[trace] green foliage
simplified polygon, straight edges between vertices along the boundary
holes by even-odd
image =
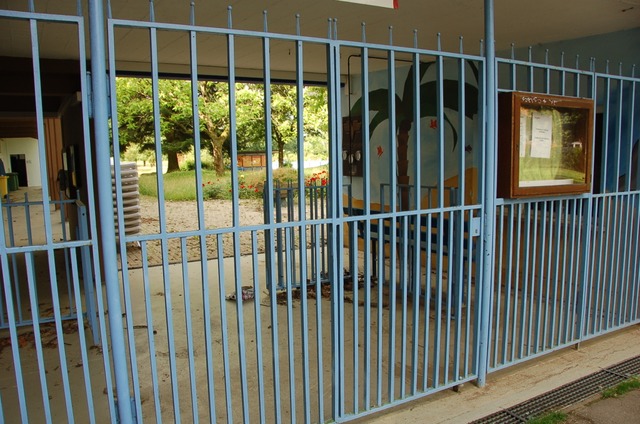
[[[612,388],[603,391],[602,396],[604,398],[613,398],[621,396],[633,390],[640,389],[640,378],[636,376],[629,379],[619,384]]]
[[[203,184],[203,188],[202,188],[204,200],[215,199],[226,199],[230,198],[229,185],[226,179],[222,182],[219,178],[215,180],[210,180]]]
[[[566,413],[558,411],[554,411],[546,414],[542,416],[534,418],[526,422],[529,424],[552,424],[561,423],[565,421],[568,417]]]
[[[195,171],[177,171],[163,175],[164,196],[166,201],[191,201],[196,199]],[[221,199],[232,199],[231,173],[227,171],[221,176],[210,170],[202,170],[202,191],[204,200]],[[261,199],[265,180],[265,170],[243,172],[238,174],[238,194],[240,199]],[[139,175],[139,190],[142,195],[157,197],[157,177],[155,173]],[[277,169],[273,171],[273,181],[284,185],[290,182],[297,183],[297,170],[288,169]],[[319,169],[309,169],[307,179],[320,175],[326,175],[326,171]]]
[[[201,148],[209,152],[213,166],[219,176],[223,175],[229,161],[231,142],[238,151],[258,151],[266,149],[266,136],[264,86],[260,84],[246,83],[236,83],[234,94],[235,103],[231,106],[228,82],[212,81],[199,81],[195,90],[197,95],[199,128],[194,129],[193,102],[193,93],[191,81],[162,79],[158,81],[157,110],[160,120],[155,123],[153,89],[150,79],[118,77],[116,81],[116,96],[118,104],[118,127],[115,135],[124,151],[135,147],[140,151],[155,151],[156,140],[160,140],[163,154],[168,158],[168,171],[179,171],[178,154],[185,154],[193,150],[196,135],[200,136]],[[273,84],[271,88],[271,127],[274,152],[278,151],[280,164],[283,165],[285,153],[296,154],[298,145],[298,91],[295,85]],[[327,91],[325,87],[304,87],[302,93],[305,157],[308,150],[311,158],[328,156],[328,134]],[[230,117],[232,108],[235,113],[235,134],[230,131]],[[191,170],[193,165],[187,163],[182,169]],[[156,124],[159,129],[160,134],[156,134]]]
[[[183,163],[180,168],[181,171],[193,171],[196,169],[195,162],[193,159],[186,159]],[[212,162],[208,161],[201,161],[201,166],[203,170],[214,170],[214,165]]]

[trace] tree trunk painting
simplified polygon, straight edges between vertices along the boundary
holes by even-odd
[[[392,109],[397,123],[395,145],[397,153],[396,171],[398,190],[400,197],[400,210],[408,210],[410,206],[410,193],[413,186],[419,191],[420,182],[416,181],[412,184],[409,172],[409,158],[408,153],[410,133],[416,116],[413,106],[414,102],[414,96],[418,95],[420,100],[420,111],[419,118],[431,116],[436,117],[440,115],[437,106],[439,97],[444,108],[459,111],[459,107],[464,107],[464,116],[471,119],[478,113],[478,88],[468,83],[462,88],[458,80],[443,79],[441,87],[443,92],[439,92],[439,86],[437,81],[422,81],[427,70],[434,62],[419,63],[419,78],[420,84],[418,93],[414,93],[415,69],[412,65],[404,82],[404,88],[402,98],[396,94],[394,101],[389,98],[390,91],[384,88],[374,90],[368,93],[369,105],[369,111],[364,111],[362,98],[356,101],[350,111],[350,116],[370,120],[369,130],[370,140],[379,124],[389,119]],[[453,136],[453,150],[457,144],[457,131],[445,112],[441,114],[445,122],[450,126]],[[467,62],[477,81],[478,77],[478,70],[474,63]],[[465,104],[459,106],[460,90],[464,90]],[[376,112],[369,116],[367,112]]]

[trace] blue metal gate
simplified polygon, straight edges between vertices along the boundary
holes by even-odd
[[[228,29],[193,25],[181,25],[153,22],[153,8],[150,21],[108,20],[109,69],[117,68],[121,34],[136,34],[150,52],[149,76],[155,126],[157,197],[154,229],[120,237],[119,252],[140,252],[140,264],[120,261],[126,319],[127,354],[136,419],[211,421],[349,420],[478,377],[479,291],[480,253],[483,139],[484,57],[460,53],[337,41],[335,21],[329,23],[327,39],[268,33],[255,32],[233,29],[231,10]],[[236,63],[249,46],[259,49],[262,60],[255,82],[262,84],[267,157],[271,157],[274,144],[271,128],[273,78],[270,51],[290,46],[294,54],[290,84],[296,88],[297,155],[299,165],[293,187],[306,187],[304,131],[305,54],[325,55],[326,81],[315,83],[327,89],[328,169],[322,191],[288,189],[288,196],[281,198],[275,169],[267,162],[263,192],[264,222],[244,221],[243,178],[237,165],[237,99],[243,88]],[[228,121],[231,144],[231,221],[228,226],[215,223],[207,213],[203,160],[195,154],[196,201],[180,206],[193,209],[192,228],[174,227],[164,196],[160,123],[166,99],[160,88],[164,78],[157,47],[159,37],[171,37],[185,45],[191,114],[194,129],[205,119],[198,100],[212,80],[228,90]],[[346,105],[352,118],[359,117],[363,125],[361,150],[347,153],[344,140],[342,58],[358,56],[359,75],[349,74],[348,91],[368,93],[380,85],[386,86],[389,124],[381,139],[396,138],[399,110],[394,102],[397,72],[405,73],[404,108],[415,107],[415,115],[409,116],[413,128],[402,163],[391,145],[374,149],[376,132],[369,133],[369,95]],[[221,75],[205,77],[198,71],[202,51],[226,52],[228,67]],[[119,168],[119,115],[117,95],[111,95],[111,108],[115,169]],[[342,169],[347,154],[362,162],[362,175],[354,176]],[[429,151],[421,154],[427,123],[432,122]],[[195,153],[205,144],[199,132],[193,132]],[[385,172],[375,173],[372,158],[382,159]],[[436,172],[425,172],[421,158],[428,158]],[[110,92],[117,93],[116,74],[110,73]],[[154,267],[152,250],[159,250],[161,267]],[[286,202],[288,219],[283,219],[279,207]],[[121,205],[121,190],[116,191],[117,204]],[[247,300],[246,292],[255,294],[253,302]]]
[[[83,15],[71,16],[36,13],[31,3],[28,12],[0,10],[0,19],[4,28],[28,27],[31,67],[24,79],[33,83],[33,111],[25,116],[34,121],[37,132],[38,158],[26,157],[27,163],[35,163],[41,177],[41,187],[14,187],[1,199],[0,218],[4,225],[0,237],[0,257],[2,281],[0,292],[0,359],[2,366],[0,389],[0,422],[53,422],[66,421],[97,422],[107,410],[114,416],[115,407],[108,349],[102,350],[99,346],[107,346],[99,255],[96,237],[96,209],[93,200],[92,146],[90,139],[84,20]],[[73,72],[78,92],[60,108],[58,118],[76,119],[78,136],[68,141],[63,152],[50,150],[50,133],[45,130],[45,118],[52,116],[45,98],[52,87],[43,69],[46,61],[40,55],[39,48],[43,33],[59,31],[75,35],[75,41],[66,47],[80,57]],[[59,189],[50,184],[49,174],[73,176],[74,191],[61,192],[58,200],[54,200]],[[51,155],[63,155],[64,169],[52,169]]]

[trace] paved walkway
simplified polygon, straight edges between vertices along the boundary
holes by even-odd
[[[566,348],[554,353],[490,374],[486,387],[480,388],[472,384],[465,384],[458,393],[449,390],[390,410],[385,414],[374,417],[367,417],[363,422],[379,424],[404,423],[467,423],[520,403],[602,369],[640,355],[640,324],[581,343],[579,349]],[[583,419],[592,421],[567,421],[573,423],[640,423],[640,402],[637,401],[639,394],[635,392],[618,399],[586,402],[572,412],[571,419]],[[601,417],[608,421],[596,421]],[[615,413],[608,411],[615,409]]]
[[[617,398],[611,398],[603,399],[598,395],[584,403],[568,409],[569,413],[569,418],[564,422],[567,424],[600,424],[623,423],[627,424],[640,423],[640,390],[635,390]]]

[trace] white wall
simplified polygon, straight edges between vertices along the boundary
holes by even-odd
[[[4,163],[6,172],[12,172],[11,167],[10,155],[15,154],[21,154],[25,155],[28,187],[37,187],[42,186],[40,168],[40,157],[38,147],[38,140],[33,138],[8,138],[6,139],[0,139],[0,157]]]

